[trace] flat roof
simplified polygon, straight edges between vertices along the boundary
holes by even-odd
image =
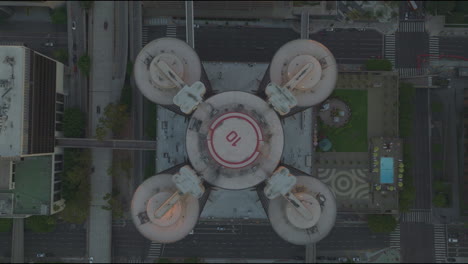
[[[0,46],[0,156],[18,156],[22,154],[22,139],[24,99],[24,72],[25,48],[21,46]]]
[[[6,190],[0,191],[0,194],[6,194],[10,193],[14,194],[14,199],[13,214],[32,214],[34,215],[49,214],[50,210],[51,194],[51,184],[53,168],[53,159],[52,155],[26,157],[21,161],[15,161],[16,166],[15,173],[15,188],[11,190]]]

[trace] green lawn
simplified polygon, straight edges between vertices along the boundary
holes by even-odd
[[[337,97],[345,101],[351,107],[351,118],[348,124],[340,128],[333,128],[326,126],[319,122],[320,136],[325,136],[329,138],[333,145],[332,151],[339,152],[368,152],[367,125],[367,90],[338,90],[340,89],[334,91],[331,97]]]

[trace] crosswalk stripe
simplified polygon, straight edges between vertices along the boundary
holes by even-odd
[[[389,60],[391,61],[394,70],[395,66],[395,35],[393,34],[391,35],[385,35],[384,38],[384,43],[385,47],[384,52],[384,57]]]
[[[400,32],[425,32],[425,25],[423,21],[413,21],[411,22],[400,22],[397,31]]]
[[[446,245],[447,247],[446,238],[446,225],[442,224],[434,224],[433,226],[434,238],[434,252],[436,263],[445,263],[446,256],[447,254],[447,250]]]

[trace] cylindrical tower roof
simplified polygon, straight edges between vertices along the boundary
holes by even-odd
[[[323,45],[317,41],[302,39],[298,39],[289,42],[282,46],[275,54],[270,65],[270,80],[278,85],[283,86],[297,74],[304,66],[309,65],[310,69],[308,75],[291,91],[298,101],[297,107],[307,107],[315,105],[326,99],[332,92],[335,87],[337,76],[337,65],[333,54]]]
[[[152,241],[156,241],[162,243],[168,243],[175,242],[184,238],[194,227],[198,221],[199,211],[199,200],[190,195],[183,196],[164,216],[159,219],[155,217],[156,210],[169,198],[178,190],[172,180],[172,175],[168,174],[159,174],[144,181],[136,190],[132,199],[131,210],[132,219],[135,225],[141,234]]]
[[[282,196],[276,198],[271,200],[268,207],[268,213],[271,224],[280,237],[289,242],[298,245],[304,245],[317,242],[326,237],[334,226],[337,212],[335,196],[327,186],[319,180],[310,176],[296,176],[297,180],[296,184],[291,191],[304,206],[312,213],[312,219],[307,219],[302,215]]]
[[[159,68],[158,62],[164,61],[177,75],[181,79],[188,85],[192,85],[195,81],[200,81],[202,72],[200,59],[194,50],[184,41],[174,38],[165,37],[154,40],[146,45],[138,54],[134,64],[134,75],[137,86],[145,97],[158,104],[169,105],[173,105],[173,97],[182,89],[173,84]]]
[[[267,178],[274,170],[278,164],[282,155],[284,140],[283,130],[279,118],[272,108],[262,99],[252,94],[239,91],[231,91],[215,95],[200,104],[192,116],[187,130],[186,143],[188,156],[194,169],[209,183],[225,189],[242,189],[254,186]]]

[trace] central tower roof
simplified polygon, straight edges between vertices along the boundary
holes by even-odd
[[[252,94],[238,91],[231,91],[222,93],[214,96],[201,103],[191,118],[187,131],[186,140],[188,156],[195,170],[207,181],[216,186],[227,189],[242,189],[254,186],[269,177],[279,163],[283,149],[284,139],[281,123],[277,115],[264,100]]]

